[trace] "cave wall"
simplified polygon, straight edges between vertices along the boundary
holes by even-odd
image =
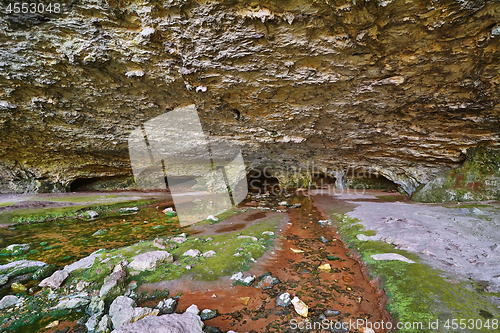
[[[205,131],[214,137],[233,141],[240,146],[248,168],[271,168],[283,184],[282,170],[293,167],[308,180],[311,167],[342,171],[354,167],[374,170],[411,193],[422,183],[426,183],[442,171],[459,166],[464,161],[466,149],[480,144],[491,147],[500,146],[500,1],[418,1],[360,1],[306,0],[279,1],[175,0],[165,1],[65,0],[64,13],[45,15],[0,15],[0,192],[67,191],[74,179],[131,176],[126,137],[139,125],[178,106],[196,104]]]

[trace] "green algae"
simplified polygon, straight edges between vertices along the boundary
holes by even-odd
[[[410,328],[402,328],[398,332],[435,332],[435,329],[429,329],[429,323],[438,320],[440,324],[439,332],[456,332],[450,328],[444,327],[454,319],[479,320],[485,320],[484,313],[494,314],[498,317],[498,308],[488,299],[499,294],[485,293],[482,288],[478,288],[478,283],[473,281],[455,281],[444,272],[435,270],[420,262],[420,257],[407,251],[396,249],[393,245],[378,241],[359,241],[355,236],[360,233],[367,235],[374,234],[363,228],[358,220],[342,214],[331,213],[335,218],[343,241],[358,253],[366,264],[371,276],[376,276],[381,283],[381,287],[385,290],[388,300],[386,308],[399,323],[422,323],[423,326],[414,325]],[[411,264],[400,261],[375,261],[371,255],[380,253],[398,253],[416,262]],[[461,330],[461,332],[488,332],[488,329],[476,329],[470,330]]]
[[[167,246],[167,251],[173,255],[175,263],[165,264],[153,271],[140,272],[136,275],[129,276],[130,281],[137,281],[138,286],[148,283],[173,280],[187,276],[199,281],[213,281],[223,276],[229,276],[236,272],[249,270],[255,261],[263,255],[274,243],[274,235],[261,234],[265,231],[275,231],[283,217],[275,216],[242,230],[231,233],[217,235],[197,237],[188,237],[186,242],[179,244],[173,243],[167,238],[163,237]],[[93,288],[98,289],[102,285],[104,278],[110,274],[114,266],[125,259],[131,262],[134,256],[151,251],[158,251],[159,249],[153,245],[153,241],[144,241],[127,247],[103,251],[90,269],[75,271],[69,279],[69,283],[83,280],[91,283]],[[196,249],[203,253],[212,250],[216,252],[214,256],[207,258],[203,256],[195,257],[183,256],[183,253],[191,249]],[[168,248],[174,244],[177,248]],[[238,236],[248,236],[242,238]]]

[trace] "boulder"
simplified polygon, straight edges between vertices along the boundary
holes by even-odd
[[[149,316],[130,324],[127,324],[118,329],[116,329],[111,333],[135,333],[139,332],[144,333],[203,333],[202,326],[202,322],[199,316],[189,312],[186,312],[182,314],[168,314],[155,317]]]
[[[20,260],[14,261],[4,265],[0,265],[0,286],[2,285],[1,281],[3,275],[3,279],[7,279],[18,276],[22,274],[26,274],[28,273],[35,272],[47,266],[47,264],[43,262],[39,261],[31,261],[23,259],[24,260]],[[4,284],[8,282],[6,280]]]
[[[20,298],[16,296],[10,295],[5,295],[0,301],[0,310],[2,310],[17,304],[19,301],[20,303]]]
[[[113,325],[115,329],[119,328],[126,324],[135,322],[147,316],[151,315],[155,316],[159,313],[158,309],[143,308],[139,307],[135,307],[135,301],[129,297],[123,296],[118,296],[111,304],[109,311],[109,315],[112,321]]]
[[[118,296],[124,293],[126,288],[125,282],[126,282],[127,273],[124,267],[120,264],[118,264],[110,275],[105,277],[104,282],[101,288],[98,296],[106,302],[110,302]]]
[[[89,318],[85,324],[86,328],[87,328],[87,332],[92,333],[96,332],[98,325],[102,315],[100,314],[94,314]]]
[[[69,275],[69,273],[65,270],[60,270],[55,272],[54,272],[51,276],[43,280],[39,285],[41,287],[49,287],[54,289],[58,289],[66,279]]]
[[[89,210],[90,211],[86,211],[85,214],[87,216],[92,219],[96,218],[100,215],[95,211]]]
[[[145,253],[136,256],[132,258],[133,260],[129,265],[133,270],[143,271],[147,270],[152,271],[156,269],[159,264],[165,263],[169,263],[173,261],[173,256],[169,252],[165,251],[153,251]]]
[[[99,256],[99,251],[101,251],[101,249],[99,250],[94,252],[88,256],[81,259],[71,264],[64,267],[64,270],[69,273],[79,269],[87,269],[92,267],[94,263],[96,257]]]

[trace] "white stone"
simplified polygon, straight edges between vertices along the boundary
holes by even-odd
[[[156,269],[158,265],[165,263],[169,263],[173,261],[173,255],[166,251],[152,251],[146,253],[140,254],[132,258],[133,260],[129,265],[133,270],[143,271],[148,270],[152,271]]]
[[[190,313],[197,315],[199,314],[199,307],[198,309],[197,305],[193,304],[187,308],[185,312]]]
[[[212,256],[216,255],[216,252],[212,250],[210,250],[206,252],[201,255],[207,258],[214,257]]]
[[[61,285],[66,279],[69,275],[68,271],[64,270],[61,270],[54,272],[51,276],[41,281],[39,285],[41,287],[48,287],[56,289],[58,289]]]
[[[9,295],[5,295],[0,301],[0,310],[2,310],[14,305],[21,301],[20,300],[17,296]]]
[[[200,256],[201,253],[202,252],[197,249],[191,249],[183,253],[183,256],[197,257]]]
[[[73,309],[85,306],[89,303],[90,303],[90,300],[84,298],[80,298],[76,297],[77,298],[65,299],[61,300],[55,307],[55,309]]]
[[[371,255],[372,259],[379,261],[388,261],[397,260],[409,263],[415,263],[415,262],[399,254],[395,253],[386,253],[382,254],[379,254]]]
[[[189,312],[186,312],[182,314],[167,314],[159,316],[149,316],[130,324],[127,324],[118,329],[116,329],[111,333],[187,333],[203,333],[202,329],[203,325],[199,316]]]

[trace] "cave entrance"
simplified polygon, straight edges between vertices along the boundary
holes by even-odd
[[[385,190],[391,192],[397,192],[399,186],[391,180],[380,174],[380,173],[369,170],[363,169],[350,169],[345,175],[345,183],[347,188],[354,189],[366,189]]]
[[[331,174],[327,173],[315,172],[316,173],[312,173],[312,188],[322,188],[330,186],[334,186],[336,182],[336,177],[335,177]]]
[[[247,175],[248,191],[253,193],[266,194],[268,193],[278,195],[281,191],[278,179],[274,177],[269,173],[268,173],[266,169],[252,169]]]
[[[120,190],[129,189],[133,188],[135,184],[133,178],[134,177],[122,176],[106,176],[102,177],[77,178],[70,184],[69,189],[70,192],[95,191],[101,191]]]

